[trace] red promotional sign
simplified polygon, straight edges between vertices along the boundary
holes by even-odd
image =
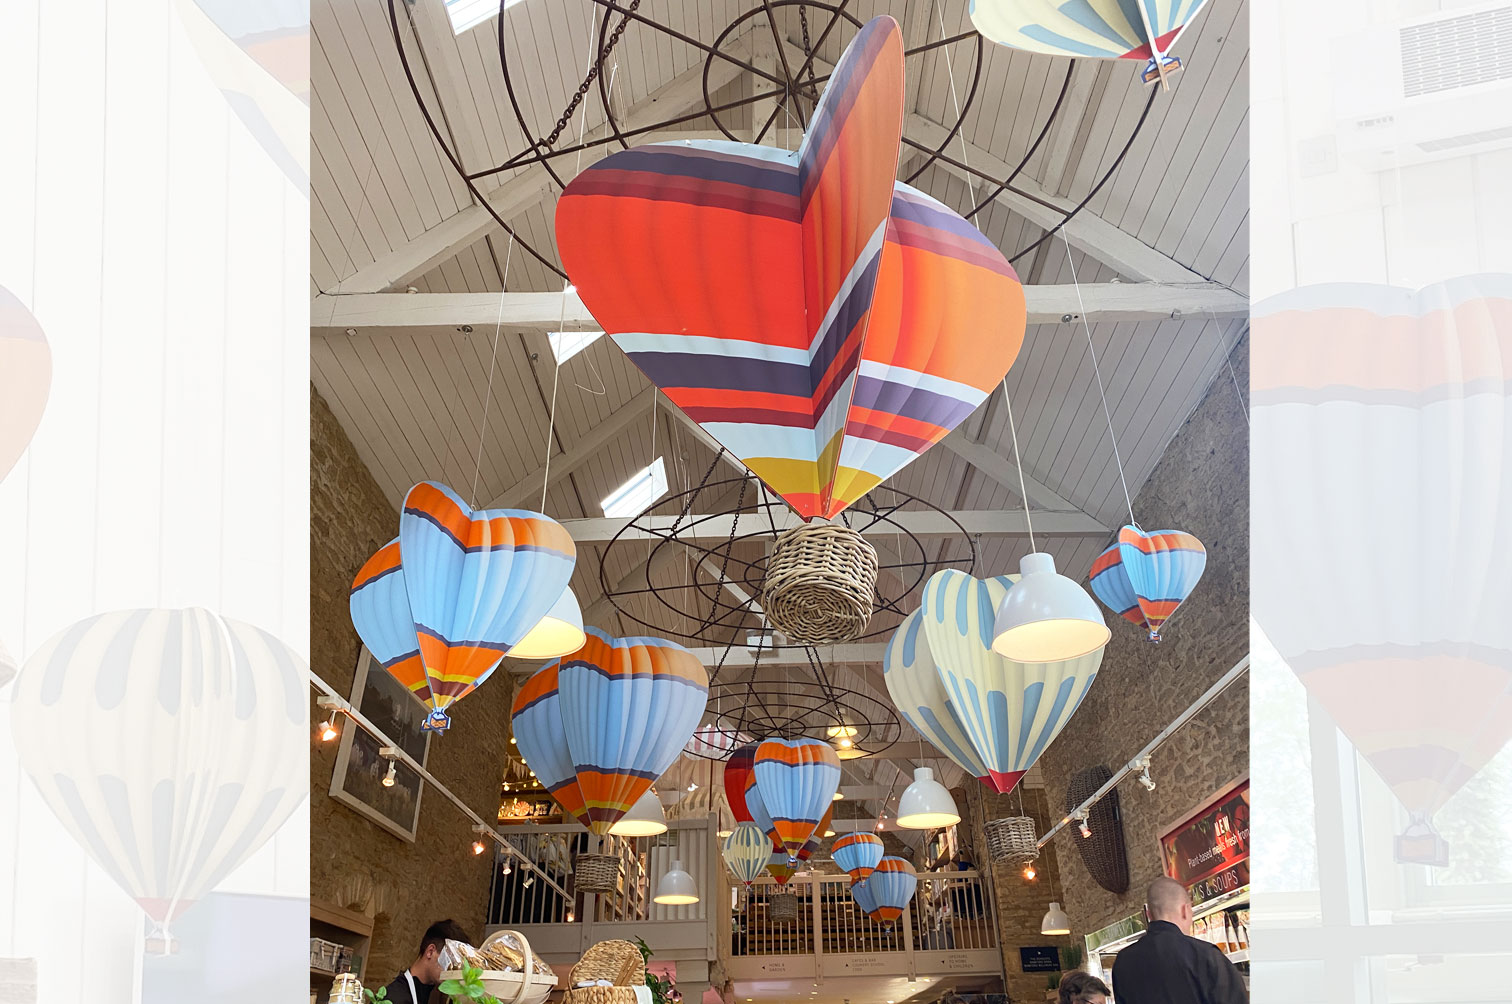
[[[1161,837],[1164,873],[1180,882],[1190,890],[1195,906],[1247,885],[1249,881],[1248,860],[1250,845],[1250,813],[1248,791],[1249,784],[1247,780],[1225,791],[1194,815]]]

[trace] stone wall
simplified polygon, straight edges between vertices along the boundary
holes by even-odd
[[[1063,948],[1071,944],[1071,938],[1044,936],[1039,931],[1050,901],[1062,897],[1059,863],[1053,845],[1034,864],[1035,878],[1026,879],[1021,866],[994,861],[988,868],[984,821],[1011,816],[1028,815],[1035,820],[1037,832],[1044,832],[1053,821],[1044,788],[1022,787],[1007,795],[999,795],[981,784],[952,791],[964,818],[958,837],[991,884],[990,895],[995,907],[999,945],[1002,951],[1005,989],[1013,1004],[1043,1001],[1048,986],[1046,973],[1023,973],[1019,948],[1052,944]]]
[[[311,894],[314,899],[374,912],[377,918],[367,969],[368,983],[380,987],[411,962],[426,927],[435,920],[451,917],[476,937],[481,937],[492,873],[493,854],[473,855],[471,822],[433,790],[423,796],[417,838],[410,844],[329,796],[339,742],[316,743],[311,756]],[[349,585],[362,562],[396,534],[398,516],[357,454],[326,402],[311,388],[311,649],[313,670],[344,695],[350,696],[360,645],[348,614]],[[431,740],[427,769],[483,818],[494,819],[498,804],[512,694],[508,675],[500,673],[458,705],[451,730]],[[312,721],[321,720],[312,704]]]
[[[1182,529],[1195,535],[1206,545],[1208,560],[1203,579],[1154,645],[1136,625],[1109,615],[1113,635],[1097,680],[1067,732],[1048,748],[1040,762],[1056,818],[1064,815],[1064,796],[1073,773],[1100,762],[1115,772],[1248,652],[1249,566],[1249,483],[1248,428],[1232,379],[1222,370],[1193,414],[1175,436],[1133,504],[1136,515],[1144,529]],[[1248,775],[1248,679],[1246,675],[1155,752],[1151,771],[1158,787],[1149,793],[1131,776],[1119,788],[1131,883],[1127,893],[1116,896],[1095,884],[1074,845],[1079,837],[1074,827],[1061,832],[1053,843],[1064,857],[1063,900],[1077,942],[1087,933],[1142,910],[1145,887],[1161,873],[1158,840],[1161,833],[1179,823],[1227,784]],[[1238,385],[1248,387],[1247,340],[1234,353]]]

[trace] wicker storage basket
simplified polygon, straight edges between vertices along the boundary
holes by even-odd
[[[480,975],[484,988],[502,1004],[539,1004],[547,998],[557,983],[557,978],[537,969],[535,956],[525,935],[518,931],[502,930],[489,935],[478,948],[480,952],[489,950],[505,960],[514,971],[499,969],[483,968]],[[442,972],[442,979],[460,979],[465,975],[461,969],[453,969]],[[511,941],[519,945],[519,951],[510,946]]]
[[[1128,891],[1130,880],[1118,792],[1116,788],[1102,797],[1088,812],[1087,824],[1092,833],[1092,837],[1076,839],[1075,843],[1090,873],[1099,886],[1117,895]],[[1066,796],[1066,812],[1074,810],[1112,778],[1112,772],[1105,765],[1096,765],[1077,772],[1069,783]]]
[[[795,923],[798,916],[798,901],[795,893],[788,891],[780,891],[772,895],[767,904],[767,912],[768,920],[775,923]]]
[[[607,940],[596,944],[588,950],[570,972],[564,1004],[637,1004],[633,986],[645,986],[646,978],[644,959],[636,945],[625,940]],[[576,987],[579,982],[610,980],[614,986]]]
[[[1038,855],[1036,823],[1030,816],[1015,816],[986,821],[985,826],[989,859],[993,864],[1003,860],[1011,865],[1025,864],[1036,859]]]
[[[821,645],[850,641],[863,633],[872,613],[878,562],[876,552],[859,533],[844,526],[817,521],[794,528],[777,539],[767,565],[761,601],[769,621],[792,642],[802,645]]]
[[[580,853],[574,858],[574,878],[576,891],[582,893],[608,893],[616,890],[621,868],[621,861],[617,855]]]

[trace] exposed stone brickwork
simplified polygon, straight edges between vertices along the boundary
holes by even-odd
[[[1207,548],[1208,562],[1201,583],[1171,621],[1159,644],[1150,643],[1141,628],[1109,615],[1113,636],[1096,682],[1066,733],[1047,749],[1040,764],[1057,817],[1064,815],[1064,794],[1075,771],[1099,762],[1116,771],[1248,652],[1249,568],[1249,475],[1248,429],[1233,379],[1221,370],[1201,403],[1173,439],[1134,503],[1135,514],[1145,529],[1180,529],[1195,534]],[[1155,752],[1152,773],[1157,789],[1149,793],[1131,777],[1119,787],[1131,882],[1127,893],[1118,897],[1096,885],[1072,843],[1079,838],[1074,828],[1062,832],[1054,842],[1063,855],[1065,891],[1062,900],[1078,942],[1088,932],[1142,910],[1145,887],[1161,873],[1159,834],[1179,823],[1225,785],[1248,774],[1249,751],[1248,685],[1244,677]],[[1238,386],[1248,388],[1247,340],[1234,354]]]
[[[370,883],[378,890],[376,923],[367,973],[371,985],[382,985],[412,960],[426,926],[448,916],[480,938],[492,874],[492,851],[478,857],[471,852],[471,822],[435,792],[424,795],[416,842],[400,839],[328,796],[339,742],[316,744],[311,757],[311,893],[314,898],[345,906],[354,889]],[[398,518],[324,400],[311,388],[311,668],[343,694],[349,695],[361,644],[349,620],[349,584],[362,563],[397,532]],[[508,674],[500,673],[457,706],[451,730],[431,741],[428,765],[431,772],[486,820],[497,812],[512,693]]]

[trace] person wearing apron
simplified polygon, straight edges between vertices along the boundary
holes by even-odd
[[[441,981],[442,967],[439,956],[448,939],[472,945],[469,935],[451,919],[433,923],[426,931],[415,961],[386,987],[386,1000],[392,1004],[428,1004],[432,994]]]

